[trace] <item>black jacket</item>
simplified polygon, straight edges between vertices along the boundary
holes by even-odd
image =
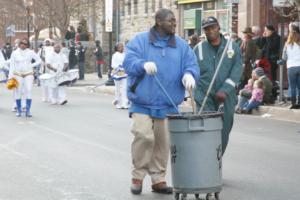
[[[103,58],[103,52],[101,47],[99,46],[101,45],[96,45],[95,53],[94,53],[96,57],[97,60],[102,60]]]
[[[263,55],[270,61],[277,61],[279,59],[280,51],[280,37],[275,31],[271,36],[267,37],[265,37],[262,39],[263,49]]]

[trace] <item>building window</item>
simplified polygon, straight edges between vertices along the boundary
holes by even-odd
[[[155,13],[156,10],[155,5],[156,0],[152,0],[152,13]]]
[[[145,0],[145,13],[148,14],[148,7],[149,1],[147,0]]]
[[[137,15],[138,13],[138,0],[134,0],[134,14]]]
[[[162,0],[159,0],[159,8],[162,8],[163,7],[162,2]]]
[[[124,0],[122,0],[118,3],[120,3],[120,13],[121,11],[120,16],[125,16],[125,4]]]
[[[129,17],[131,14],[131,1],[129,0],[127,0],[126,5],[127,3],[127,11]]]

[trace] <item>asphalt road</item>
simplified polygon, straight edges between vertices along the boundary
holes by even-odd
[[[88,93],[82,88],[68,88],[68,103],[64,106],[46,104],[40,101],[40,88],[34,88],[32,113],[34,118],[16,118],[11,110],[12,104],[12,94],[0,84],[0,200],[134,200],[138,199],[149,200],[156,199],[169,200],[174,199],[172,195],[163,196],[152,193],[150,179],[146,178],[143,192],[141,196],[134,196],[129,192],[131,160],[130,153],[131,134],[129,130],[131,121],[126,110],[115,110],[111,104],[113,98],[111,95]],[[229,146],[223,160],[223,189],[221,193],[221,200],[299,200],[300,174],[300,123],[294,123],[272,120],[255,116],[237,116],[230,140]],[[170,169],[167,178],[171,185]],[[195,199],[192,195],[187,199]]]

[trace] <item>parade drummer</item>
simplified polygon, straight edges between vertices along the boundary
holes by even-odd
[[[49,73],[52,74],[57,77],[67,70],[68,66],[68,58],[60,51],[61,49],[61,45],[59,44],[54,44],[54,49],[46,59],[46,66],[49,70]],[[58,104],[63,105],[67,103],[65,90],[64,86],[58,86],[58,85],[55,87],[49,88],[49,97],[52,105],[53,104]]]
[[[14,77],[19,83],[19,87],[15,89],[15,98],[17,107],[17,111],[16,116],[20,118],[22,109],[21,100],[21,96],[24,95],[26,99],[26,114],[25,112],[26,117],[32,117],[30,111],[32,100],[31,93],[33,85],[34,77],[34,69],[37,65],[41,64],[41,60],[37,54],[32,50],[29,49],[29,43],[28,39],[22,39],[19,44],[19,47],[12,53],[10,61],[9,79]],[[23,94],[22,92],[23,89]]]
[[[116,108],[121,109],[121,108],[126,109],[128,108],[129,104],[129,102],[127,96],[127,75],[124,68],[123,67],[123,63],[125,56],[123,43],[117,43],[115,46],[115,52],[112,57],[112,69],[113,67],[112,76],[113,80],[114,78],[115,88],[115,103]]]

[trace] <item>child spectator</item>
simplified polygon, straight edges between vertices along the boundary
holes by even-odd
[[[246,84],[242,90],[240,90],[238,98],[238,103],[236,109],[236,113],[240,114],[242,110],[243,106],[248,100],[249,99],[251,98],[252,94],[254,79],[252,79],[252,78],[248,80],[248,84]]]
[[[243,107],[242,112],[243,113],[249,114],[250,113],[252,109],[257,108],[261,105],[263,101],[264,91],[264,86],[263,81],[259,80],[256,80],[253,87],[252,94],[251,98],[245,103]]]

